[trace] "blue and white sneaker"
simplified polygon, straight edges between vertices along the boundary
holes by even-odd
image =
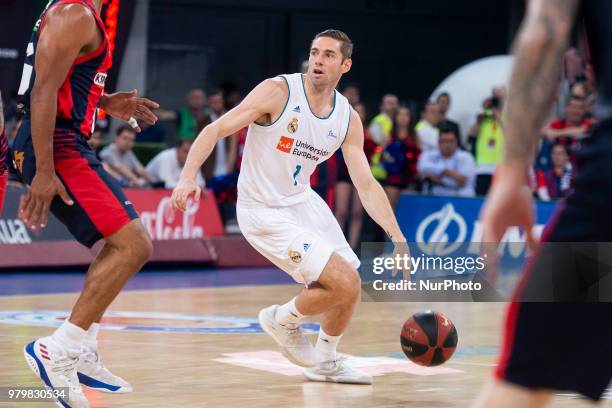
[[[77,367],[77,373],[80,383],[88,387],[99,391],[111,393],[129,393],[133,391],[132,386],[120,377],[113,374],[102,364],[98,351],[87,346],[83,346]]]
[[[59,407],[68,408],[89,408],[89,403],[80,386],[76,370],[78,362],[78,355],[70,355],[62,346],[56,343],[51,336],[42,338],[30,343],[24,347],[24,354],[26,361],[34,373],[42,380],[46,387],[55,389],[62,388],[68,389],[68,394],[67,398],[57,398],[56,403]]]

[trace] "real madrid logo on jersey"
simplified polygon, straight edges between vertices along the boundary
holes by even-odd
[[[294,117],[290,122],[287,127],[288,132],[291,133],[295,133],[298,129],[298,118]]]

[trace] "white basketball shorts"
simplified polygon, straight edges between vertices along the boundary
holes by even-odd
[[[250,244],[259,252],[278,267],[293,277],[295,281],[306,285],[318,280],[332,253],[336,252],[356,268],[360,266],[360,261],[347,242],[336,219],[328,206],[319,195],[312,191],[309,198],[305,201],[289,207],[260,207],[241,204],[239,199],[237,207],[237,219],[242,233]]]

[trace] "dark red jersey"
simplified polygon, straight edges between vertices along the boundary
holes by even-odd
[[[73,63],[67,75],[58,92],[56,129],[62,129],[54,134],[55,143],[61,145],[62,139],[77,133],[87,138],[91,135],[99,102],[104,90],[104,86],[108,70],[112,64],[112,58],[104,24],[92,0],[51,0],[48,4],[34,27],[32,37],[27,49],[22,78],[18,94],[22,100],[26,113],[29,114],[30,100],[30,94],[34,84],[36,75],[35,68],[36,51],[39,38],[45,27],[45,18],[50,9],[59,5],[78,3],[88,8],[95,17],[96,23],[103,35],[103,40],[98,49],[87,55],[77,58]]]

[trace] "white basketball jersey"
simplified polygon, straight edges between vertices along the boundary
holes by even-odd
[[[317,165],[330,158],[343,142],[348,130],[351,111],[350,106],[346,98],[334,89],[334,108],[326,118],[318,117],[312,112],[306,96],[302,75],[298,73],[289,75],[280,75],[288,83],[289,95],[285,108],[279,118],[269,125],[264,126],[253,123],[249,127],[238,182],[238,203],[253,206],[281,207],[294,205],[307,199],[311,191],[310,178]]]

